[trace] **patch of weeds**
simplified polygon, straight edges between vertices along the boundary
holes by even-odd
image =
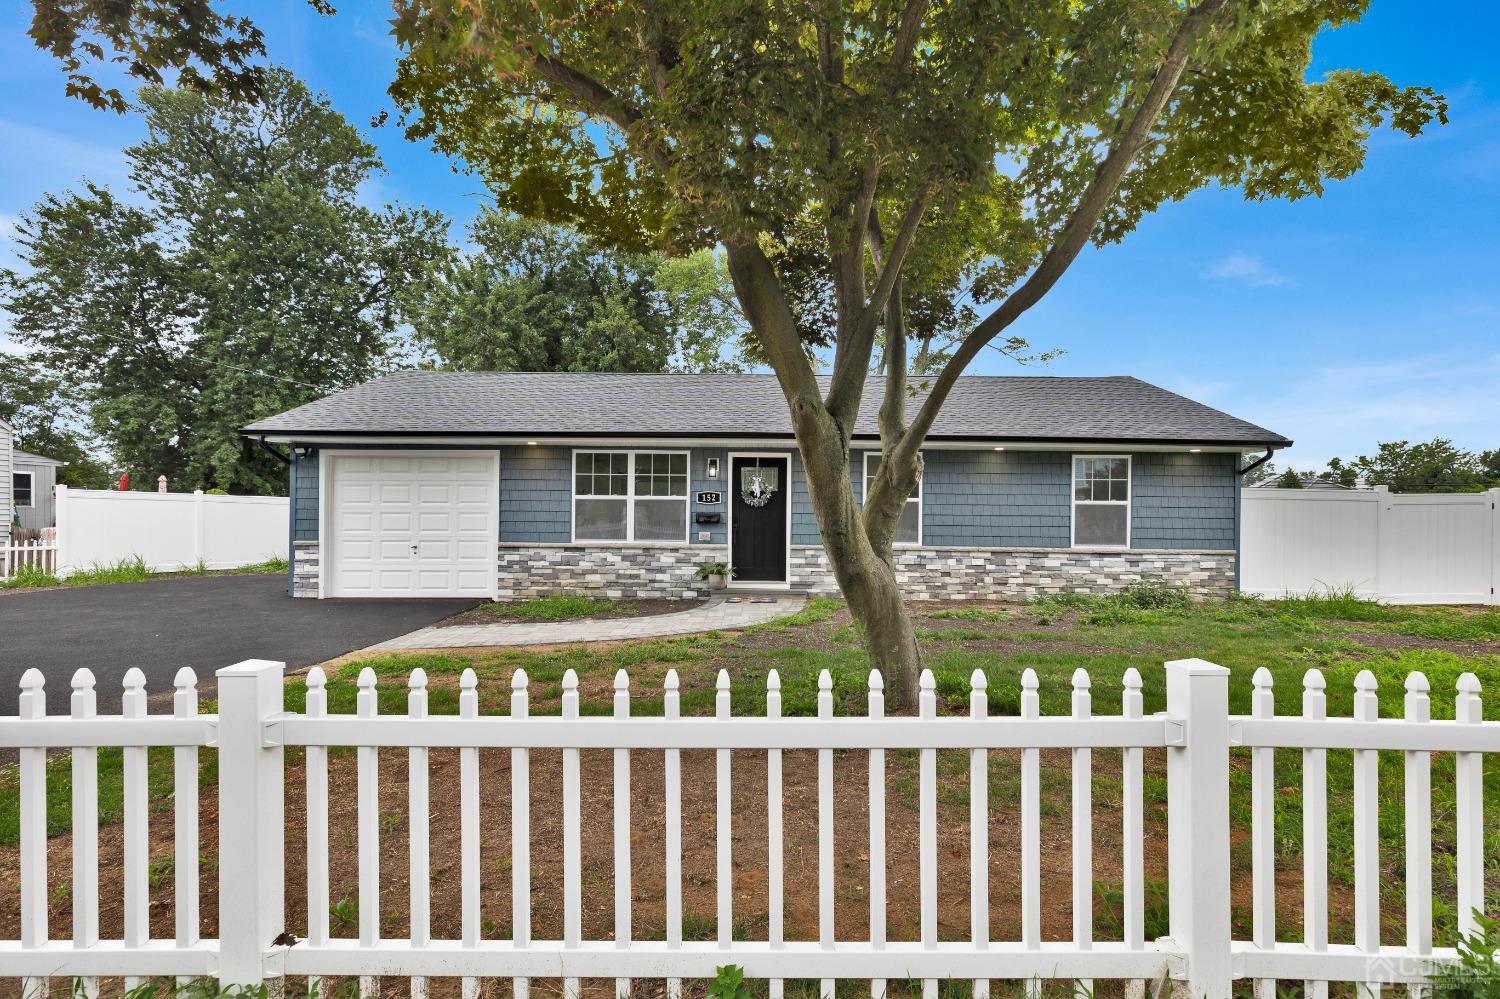
[[[1012,615],[1004,611],[981,608],[954,608],[923,613],[920,616],[936,619],[993,622],[1002,622],[1010,620]]]
[[[357,927],[358,921],[358,904],[357,900],[345,897],[330,905],[329,913],[332,924],[332,929],[353,929]]]
[[[1274,606],[1282,616],[1294,618],[1376,622],[1389,621],[1401,616],[1401,612],[1394,608],[1360,596],[1350,585],[1276,600]]]
[[[1190,606],[1191,598],[1187,589],[1159,579],[1147,579],[1131,583],[1122,590],[1115,599],[1125,606],[1142,609],[1182,609]]]
[[[148,865],[148,883],[151,888],[156,888],[165,883],[172,875],[174,868],[174,860],[172,856],[163,856],[155,859]]]
[[[1121,940],[1124,936],[1124,891],[1121,885],[1103,883],[1096,881],[1094,885],[1095,906],[1094,911],[1095,934],[1104,939]],[[1143,923],[1144,939],[1150,941],[1169,935],[1168,890],[1166,882],[1147,879],[1143,886],[1144,919]]]
[[[29,565],[22,565],[4,579],[0,579],[0,589],[21,589],[55,587],[62,585],[62,581],[56,576],[42,569]]]
[[[143,581],[150,579],[152,574],[139,554],[110,563],[95,563],[89,568],[71,574],[62,581],[67,586],[114,584]]]
[[[386,835],[392,834],[402,826],[406,814],[398,812],[384,812],[379,815],[378,826],[381,834]]]
[[[743,630],[747,632],[773,633],[786,631],[791,628],[814,624],[827,620],[843,609],[845,605],[842,599],[814,597],[808,599],[802,610],[769,622],[749,626]]]
[[[619,613],[626,610],[624,605],[612,601],[594,599],[578,594],[557,594],[521,602],[498,605],[506,615],[533,621],[565,621],[602,613]]]

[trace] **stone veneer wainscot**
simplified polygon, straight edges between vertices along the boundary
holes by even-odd
[[[897,578],[909,600],[988,600],[1060,593],[1113,594],[1142,579],[1159,579],[1185,588],[1197,596],[1224,596],[1235,586],[1235,554],[1225,550],[1200,551],[925,547],[896,550]],[[693,599],[709,592],[695,570],[700,563],[727,559],[726,548],[710,545],[636,545],[605,547],[571,544],[501,544],[498,556],[498,599],[519,600],[564,593],[585,593],[609,599]],[[790,549],[792,590],[836,597],[839,592],[821,546],[795,545]],[[293,564],[293,596],[318,596],[319,542],[298,541]]]

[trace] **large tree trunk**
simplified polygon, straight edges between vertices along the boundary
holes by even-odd
[[[892,707],[916,704],[921,663],[913,626],[894,573],[891,541],[900,503],[893,517],[884,505],[862,511],[855,501],[850,475],[849,443],[825,412],[810,412],[798,424],[798,443],[807,477],[811,504],[817,518],[828,561],[855,621],[860,625],[872,667],[881,671]]]

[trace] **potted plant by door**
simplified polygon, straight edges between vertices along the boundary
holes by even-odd
[[[706,580],[707,584],[711,590],[721,590],[725,588],[731,571],[725,562],[710,562],[697,565],[697,577]]]

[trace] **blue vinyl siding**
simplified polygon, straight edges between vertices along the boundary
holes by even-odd
[[[1236,545],[1235,533],[1236,509],[1234,466],[1237,455],[1218,453],[1136,453],[1132,460],[1132,546],[1139,548],[1185,549],[1233,549]]]
[[[500,541],[505,542],[564,543],[571,541],[571,449],[562,447],[514,446],[500,448]]]
[[[292,495],[291,500],[293,524],[292,529],[293,541],[312,541],[319,539],[319,456],[315,450],[309,457],[296,459],[292,473]]]
[[[968,451],[927,450],[923,453],[925,469],[923,483],[923,544],[927,546],[1023,547],[1067,547],[1070,543],[1071,519],[1070,494],[1070,454],[1053,452],[972,450]]]
[[[923,544],[928,547],[1067,548],[1071,537],[1071,451],[928,450],[924,451]],[[1132,546],[1137,548],[1230,550],[1236,546],[1235,454],[1132,453]],[[567,543],[571,537],[571,447],[507,446],[501,452],[500,541],[511,543]],[[726,448],[690,448],[690,514],[719,513],[719,525],[688,525],[691,543],[725,544],[728,499],[733,488]],[[292,480],[292,536],[299,541],[318,539],[318,455],[298,460]],[[815,545],[821,542],[799,454],[790,449],[792,545]],[[851,451],[849,474],[857,503],[863,501],[863,451]],[[696,504],[696,492],[721,491],[726,501],[716,506]],[[719,459],[720,478],[707,479],[707,460]],[[709,542],[698,541],[699,531],[710,533]]]

